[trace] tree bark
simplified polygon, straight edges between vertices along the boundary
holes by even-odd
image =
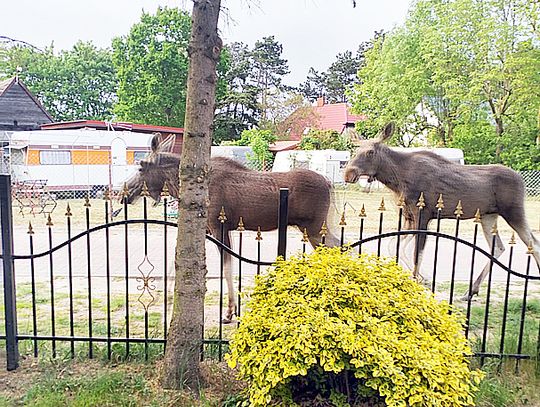
[[[220,8],[220,0],[193,0],[192,29],[189,48],[189,62],[184,141],[179,173],[179,191],[178,230],[175,263],[174,307],[161,374],[161,383],[164,388],[178,389],[185,386],[193,390],[198,389],[200,373],[199,367],[204,325],[204,298],[206,290],[206,274],[205,237],[207,218],[210,151],[217,79],[216,68],[223,43],[216,32]]]

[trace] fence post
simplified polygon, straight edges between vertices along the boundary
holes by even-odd
[[[278,230],[278,256],[286,257],[287,234],[288,220],[288,200],[289,190],[286,188],[280,188],[279,205]]]
[[[12,219],[11,186],[10,176],[0,174],[0,213],[2,262],[4,285],[5,328],[6,334],[7,371],[15,370],[19,364],[19,357],[17,341],[17,324],[15,283],[13,253],[13,230]]]

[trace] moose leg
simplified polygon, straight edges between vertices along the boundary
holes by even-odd
[[[427,234],[416,234],[416,242],[413,261],[414,267],[413,272],[413,276],[417,281],[421,281],[424,279],[420,273],[420,269],[423,257],[423,254],[427,238]],[[420,219],[418,226],[418,230],[423,231],[427,229],[430,219]]]
[[[497,214],[490,214],[482,216],[481,224],[484,235],[488,243],[490,250],[492,250],[494,258],[497,259],[501,256],[505,249],[499,234],[497,230],[495,237],[495,248],[492,247],[493,241],[493,236],[492,231],[496,228],[498,216]],[[472,289],[470,293],[466,293],[463,299],[468,300],[479,293],[479,287],[489,272],[492,266],[491,263],[486,264],[484,268],[473,284]]]
[[[402,237],[402,240],[400,246],[399,257],[406,269],[413,270],[413,266],[414,264],[407,254],[408,254],[408,248],[410,244],[414,241],[414,234],[409,234]],[[411,230],[415,229],[414,220],[405,219],[405,224],[403,230]],[[397,257],[397,252],[396,255]]]
[[[522,220],[506,219],[507,223],[514,229],[520,238],[527,246],[532,248],[532,254],[537,264],[539,271],[540,269],[540,242],[533,234],[530,228],[525,220],[523,215]]]
[[[236,314],[236,296],[233,279],[232,272],[232,256],[228,253],[224,251],[223,256],[223,274],[225,278],[227,284],[228,296],[228,306],[225,317],[223,319],[223,323],[230,323],[234,314]],[[230,232],[226,231],[224,237],[223,244],[230,248],[231,244],[229,233]],[[220,295],[224,295],[221,292]]]

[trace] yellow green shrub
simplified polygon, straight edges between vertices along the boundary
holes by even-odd
[[[307,396],[330,403],[318,405],[352,405],[367,400],[377,400],[386,406],[473,406],[472,396],[481,377],[481,372],[470,370],[468,358],[471,352],[462,331],[462,318],[455,313],[451,314],[449,304],[438,301],[394,261],[366,255],[359,256],[321,247],[309,255],[301,255],[277,263],[267,274],[258,276],[248,304],[249,311],[242,317],[240,326],[233,338],[227,359],[231,368],[238,367],[239,376],[248,382],[250,405],[261,406],[275,403],[282,405],[299,403]]]

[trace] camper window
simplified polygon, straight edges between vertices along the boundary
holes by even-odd
[[[141,160],[142,160],[148,156],[148,151],[134,151],[134,164],[139,164]]]
[[[67,165],[71,164],[71,151],[40,151],[40,164],[45,165]]]

